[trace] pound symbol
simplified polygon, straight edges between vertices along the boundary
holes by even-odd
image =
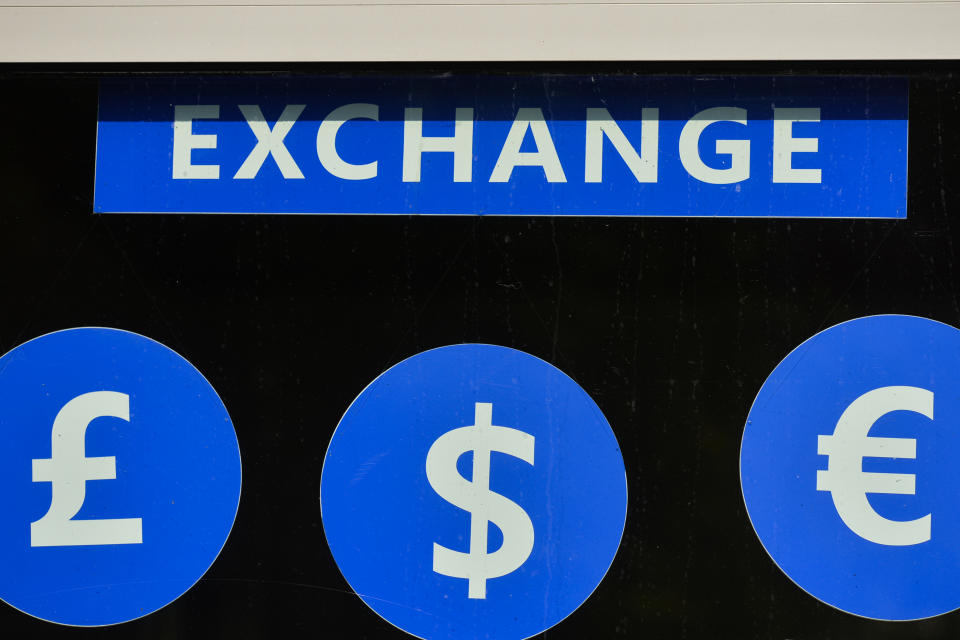
[[[50,482],[52,486],[51,504],[46,514],[30,526],[32,547],[142,544],[142,522],[141,518],[73,520],[85,501],[86,490],[85,483],[89,480],[116,480],[116,461],[114,456],[85,457],[85,433],[90,422],[99,417],[114,417],[129,422],[129,396],[123,393],[108,391],[98,391],[80,395],[66,403],[57,414],[53,424],[51,458],[32,460],[32,482]]]

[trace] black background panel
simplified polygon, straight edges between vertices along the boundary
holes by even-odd
[[[269,73],[271,69],[0,67],[0,239],[0,351],[50,331],[77,326],[111,326],[144,334],[176,350],[201,370],[221,396],[235,423],[244,466],[243,491],[234,531],[213,567],[191,591],[157,613],[117,627],[77,630],[35,620],[5,605],[0,606],[0,629],[9,638],[404,638],[353,595],[326,547],[320,515],[319,486],[324,451],[344,410],[368,383],[390,366],[423,350],[458,342],[487,342],[521,349],[554,364],[578,382],[601,407],[621,445],[630,488],[624,539],[607,577],[583,607],[542,636],[553,639],[612,638],[942,638],[960,635],[960,611],[913,624],[862,620],[820,603],[793,584],[766,555],[746,516],[739,483],[739,446],[747,413],[766,376],[793,348],[825,327],[856,317],[885,313],[917,314],[960,327],[957,253],[960,249],[960,83],[950,65],[838,64],[668,65],[625,68],[650,73],[878,73],[910,76],[909,217],[905,220],[851,220],[356,216],[102,215],[92,214],[98,78],[107,75],[212,71]],[[618,72],[616,65],[513,66],[509,72]],[[388,66],[380,72],[424,72],[422,67]],[[321,74],[332,69],[292,67],[283,72]],[[435,71],[476,72],[475,67],[450,65]]]

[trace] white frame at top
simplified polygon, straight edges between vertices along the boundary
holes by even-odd
[[[713,0],[706,2],[663,0],[643,3],[589,0],[562,3],[537,0],[353,0],[287,0],[271,5],[265,0],[0,0],[0,62],[249,62],[540,61],[803,60],[960,59],[960,1],[809,2]]]

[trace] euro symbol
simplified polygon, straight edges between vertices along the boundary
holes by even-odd
[[[862,458],[867,457],[916,459],[916,440],[911,438],[868,437],[868,433],[876,421],[890,412],[901,410],[918,413],[932,420],[934,397],[932,391],[910,386],[889,386],[872,390],[858,397],[842,414],[832,435],[818,435],[818,455],[828,455],[828,470],[817,470],[817,490],[830,492],[836,509],[843,522],[857,535],[871,542],[892,546],[907,546],[923,543],[931,539],[931,514],[909,521],[898,521],[886,519],[875,511],[867,499],[866,493],[915,495],[915,474],[862,472]]]
[[[85,483],[89,480],[116,480],[115,457],[85,457],[85,433],[90,422],[99,417],[115,417],[129,422],[129,396],[120,392],[98,391],[80,395],[69,401],[60,409],[53,423],[51,459],[33,459],[33,482],[52,482],[51,503],[46,515],[31,524],[31,547],[142,544],[142,522],[141,518],[73,520],[85,500]]]

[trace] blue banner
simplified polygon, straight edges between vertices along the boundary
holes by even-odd
[[[908,84],[903,77],[682,77],[538,74],[457,76],[197,77],[170,79],[109,79],[101,82],[96,165],[95,212],[150,213],[433,214],[906,218]]]

